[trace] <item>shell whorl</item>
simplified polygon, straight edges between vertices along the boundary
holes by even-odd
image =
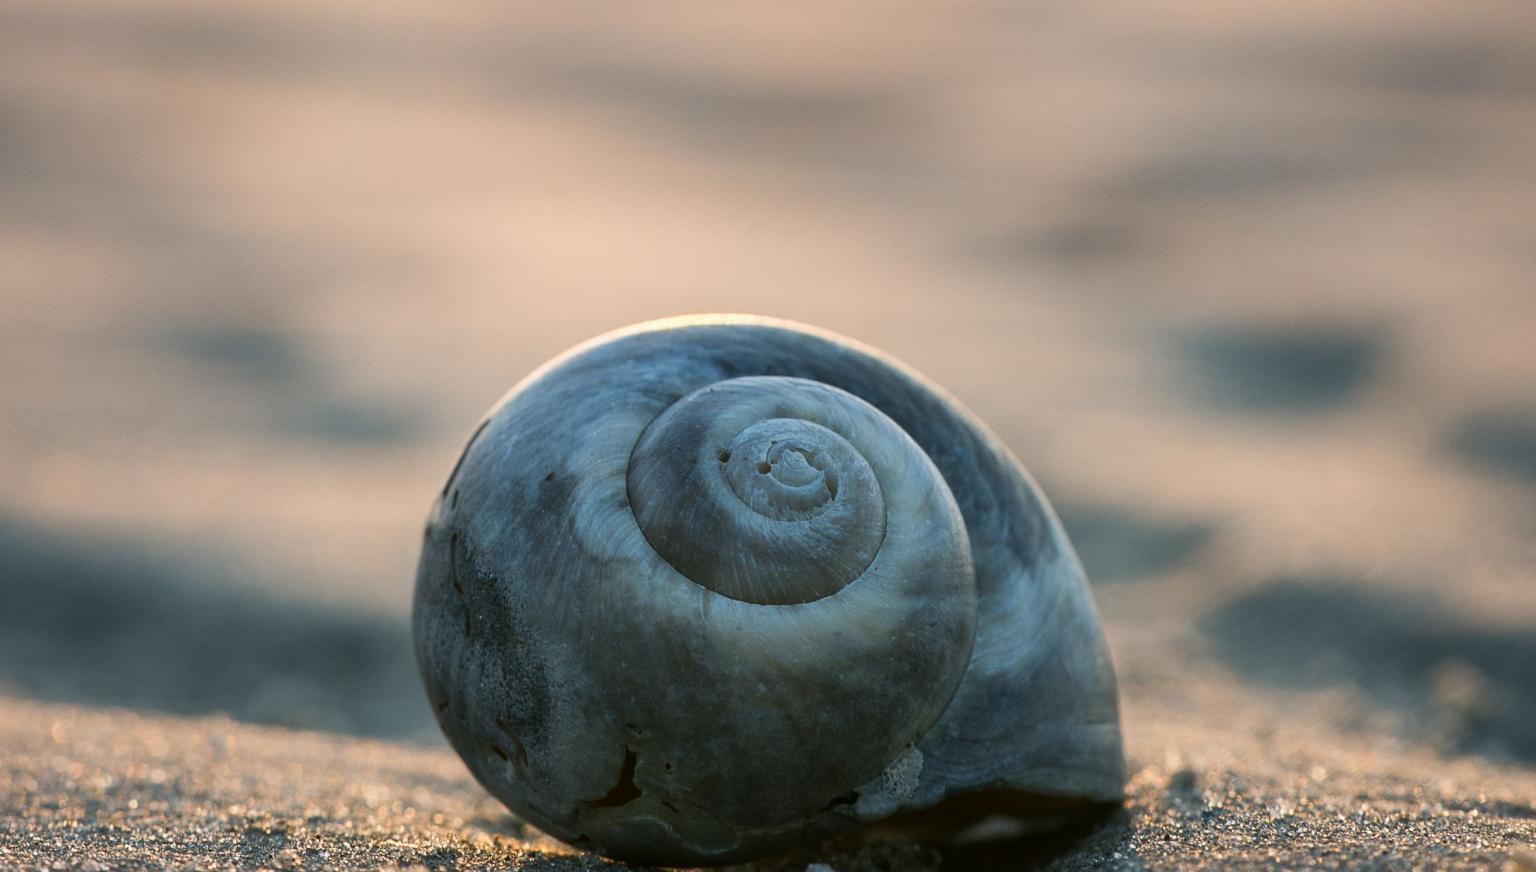
[[[886,536],[887,509],[876,463],[888,478],[899,473],[899,460],[891,452],[911,445],[883,414],[849,394],[805,379],[760,377],[716,382],[675,402],[645,429],[630,460],[627,493],[644,537],[668,563],[690,580],[733,599],[762,604],[805,603],[831,595],[861,576],[877,555]]]

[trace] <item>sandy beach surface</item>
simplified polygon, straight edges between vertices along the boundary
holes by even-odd
[[[12,0],[0,16],[0,868],[581,868],[607,866],[525,827],[477,786],[437,732],[414,670],[407,622],[417,546],[428,507],[480,413],[537,364],[596,333],[668,314],[733,310],[809,322],[884,348],[947,388],[1001,434],[1054,502],[1089,571],[1121,680],[1132,795],[1124,810],[1051,836],[934,847],[887,833],[853,837],[756,865],[757,869],[1198,868],[1536,869],[1536,27],[1529,5],[1255,3],[1214,15],[1205,3],[1015,3],[708,6],[299,4]]]

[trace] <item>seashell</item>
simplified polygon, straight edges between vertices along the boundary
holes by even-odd
[[[558,838],[620,859],[660,864],[717,864],[761,856],[874,821],[972,819],[989,812],[1028,813],[1042,803],[1118,803],[1125,778],[1114,674],[1082,569],[1052,509],[1005,446],[957,402],[898,362],[844,338],[793,323],[746,317],[711,316],[653,322],[598,338],[551,361],[511,390],[476,429],[431,512],[419,566],[412,619],[418,664],[442,730],[480,783],[518,815]]]

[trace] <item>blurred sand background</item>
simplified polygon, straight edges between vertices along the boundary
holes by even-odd
[[[997,430],[1046,488],[1088,566],[1121,674],[1134,795],[1128,811],[1076,840],[1022,848],[1006,862],[1133,865],[1497,865],[1536,847],[1536,17],[1529,4],[1244,4],[974,3],[457,5],[6,1],[0,26],[0,864],[587,868],[596,863],[524,829],[477,788],[437,734],[415,676],[406,621],[420,529],[432,498],[481,412],[543,360],[599,332],[662,315],[732,310],[812,322],[883,348],[944,385]],[[983,859],[886,841],[807,853],[839,869],[965,867]]]

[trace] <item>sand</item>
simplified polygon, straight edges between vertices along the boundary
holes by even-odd
[[[425,868],[547,870],[627,867],[576,852],[516,821],[474,784],[452,752],[323,734],[248,726],[223,718],[177,719],[6,699],[0,735],[8,754],[0,779],[0,866],[7,868]],[[843,871],[945,868],[1263,868],[1278,864],[1309,868],[1484,869],[1529,861],[1525,848],[1536,842],[1536,772],[1513,773],[1466,760],[1449,762],[1399,744],[1309,733],[1205,730],[1138,719],[1132,753],[1137,765],[1126,810],[1046,837],[1013,838],[1006,829],[979,830],[962,845],[920,845],[891,832],[854,836],[742,868],[790,871],[821,863]]]
[[[1121,680],[1133,794],[1124,811],[1051,837],[939,848],[881,834],[810,849],[760,868],[910,869],[996,866],[1536,868],[1536,378],[1536,28],[1526,5],[1255,3],[1214,16],[1204,4],[859,4],[726,10],[663,2],[640,10],[528,5],[410,9],[370,5],[16,0],[0,12],[0,867],[574,867],[602,865],[526,829],[475,786],[437,733],[411,663],[407,618],[416,550],[428,506],[482,410],[547,357],[605,330],[663,315],[731,309],[810,322],[879,346],[928,374],[995,427],[1051,496],[1088,568]]]

